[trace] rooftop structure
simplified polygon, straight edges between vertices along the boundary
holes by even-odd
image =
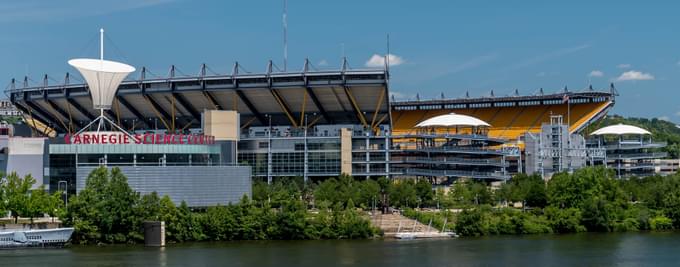
[[[506,169],[506,162],[505,157],[510,154],[501,147],[505,140],[490,138],[487,135],[489,124],[475,117],[451,113],[437,116],[427,119],[417,124],[418,134],[393,137],[395,152],[391,156],[393,161],[400,162],[401,173],[407,176],[427,177],[434,183],[449,182],[454,179],[463,178],[469,178],[491,180],[501,180],[510,179]],[[449,132],[451,128],[455,129],[454,133]]]
[[[655,174],[658,169],[659,160],[668,156],[668,154],[658,150],[668,145],[664,142],[654,142],[650,132],[642,128],[630,125],[618,124],[604,127],[593,132],[588,145],[591,147],[601,148],[606,150],[606,158],[603,163],[608,167],[616,170],[618,177],[639,176],[647,176]]]
[[[620,124],[616,124],[618,125],[613,125],[604,127],[595,131],[590,135],[628,135],[626,134],[635,135],[652,135],[649,131],[636,126]]]
[[[474,127],[490,127],[491,125],[477,118],[471,116],[452,113],[449,114],[441,115],[427,119],[417,124],[414,126],[418,128],[435,127],[457,127],[461,126]]]

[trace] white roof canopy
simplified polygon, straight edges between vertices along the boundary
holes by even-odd
[[[486,127],[490,127],[491,125],[477,118],[471,116],[459,114],[450,113],[447,114],[436,116],[423,121],[417,124],[416,127],[454,127],[458,126],[477,127],[481,126]]]
[[[601,128],[592,133],[592,135],[620,135],[631,134],[646,135],[650,135],[650,132],[642,128],[630,125],[620,124],[616,124],[618,125],[613,125]]]
[[[120,84],[128,74],[135,71],[135,68],[129,65],[113,61],[94,59],[72,59],[67,63],[77,69],[85,79],[88,85],[92,99],[94,109],[110,109],[116,92]]]

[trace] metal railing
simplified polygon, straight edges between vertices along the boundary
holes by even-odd
[[[654,148],[661,148],[667,146],[667,142],[625,142],[627,143],[608,144],[603,145],[602,147],[608,149],[606,150],[623,149],[621,150],[630,149]]]
[[[478,165],[504,166],[508,164],[499,159],[477,159],[455,158],[449,157],[445,158],[421,157],[402,157],[401,159],[397,158],[393,160],[409,163],[420,163],[453,164]]]
[[[652,153],[623,153],[611,154],[607,154],[607,158],[610,159],[647,159],[664,158],[668,156],[668,153],[664,152],[654,152]]]
[[[446,153],[450,152],[457,153],[465,153],[482,154],[503,155],[507,153],[502,150],[491,149],[479,147],[473,147],[455,146],[457,147],[449,146],[444,146],[442,147],[434,147],[406,149],[395,149],[403,151],[407,152],[409,151],[426,152],[442,152]]]
[[[242,164],[234,163],[233,164],[227,163],[222,163],[194,162],[190,163],[186,162],[167,162],[163,163],[159,162],[158,163],[154,162],[142,162],[132,163],[126,162],[122,163],[116,162],[107,162],[103,163],[77,163],[76,166],[90,167],[91,166],[113,166],[111,167],[120,166],[180,166],[192,167],[197,166],[250,166],[246,164]]]
[[[449,170],[437,170],[414,168],[409,168],[404,170],[404,173],[408,175],[438,176],[453,177],[466,177],[482,179],[498,179],[502,180],[509,179],[510,176],[501,172],[483,172],[471,171]]]

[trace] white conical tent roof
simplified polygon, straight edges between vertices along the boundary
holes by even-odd
[[[86,81],[88,85],[92,99],[94,109],[110,109],[118,87],[123,80],[131,73],[135,71],[135,68],[129,65],[113,61],[94,59],[72,59],[67,62],[79,71]]]
[[[474,117],[460,114],[451,113],[449,114],[441,115],[430,118],[421,122],[416,125],[416,127],[453,127],[457,126],[480,127],[478,126],[490,127],[490,125],[486,122]]]
[[[618,135],[631,134],[648,135],[652,134],[650,132],[642,128],[630,125],[620,124],[616,124],[618,125],[613,125],[601,128],[593,132],[592,135]]]

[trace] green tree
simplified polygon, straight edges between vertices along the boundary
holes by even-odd
[[[509,181],[509,196],[510,200],[524,202],[527,206],[544,208],[547,203],[546,185],[542,177],[537,174],[530,175],[522,174],[517,174]]]
[[[466,209],[458,214],[455,226],[455,231],[459,234],[465,236],[480,236],[488,234],[488,228],[484,224],[484,212],[480,209]]]
[[[61,191],[57,191],[48,197],[50,198],[45,209],[45,213],[47,213],[51,218],[52,216],[52,222],[54,222],[54,218],[56,217],[63,218],[65,215],[65,209],[64,205],[63,198],[62,199],[63,194]]]
[[[433,203],[434,197],[434,192],[432,186],[432,184],[428,181],[424,179],[420,179],[416,182],[415,187],[416,193],[419,201],[421,205],[428,206],[433,206],[437,203]]]
[[[664,189],[660,204],[661,208],[667,217],[671,219],[673,223],[673,227],[680,230],[680,180],[676,175],[667,178],[662,184]]]
[[[475,196],[468,185],[468,183],[459,180],[454,183],[453,188],[449,192],[449,198],[452,199],[452,202],[459,206],[471,205],[475,203]]]
[[[482,205],[486,204],[491,205],[495,204],[494,196],[490,188],[485,184],[481,182],[470,182],[468,186],[470,191],[473,203],[477,205]]]
[[[335,178],[331,178],[319,183],[314,192],[314,197],[316,201],[320,202],[327,201],[331,203],[335,203],[339,199],[338,192],[339,184]]]
[[[571,233],[582,232],[587,231],[585,227],[581,225],[581,212],[579,209],[575,208],[560,209],[553,206],[550,206],[545,209],[546,216],[549,221],[552,228],[554,232],[561,233]]]
[[[393,206],[398,207],[415,207],[419,204],[417,192],[415,187],[415,183],[413,179],[402,179],[394,182],[394,183],[390,189],[389,193],[390,202]]]
[[[359,199],[357,199],[360,205],[364,209],[369,209],[373,207],[374,201],[375,201],[376,208],[380,199],[380,191],[381,189],[379,183],[374,180],[368,179],[359,183]]]
[[[180,205],[177,209],[176,219],[173,223],[168,225],[168,231],[172,233],[172,237],[175,241],[182,242],[192,240],[203,240],[203,234],[200,226],[196,222],[197,218],[192,213],[185,201],[182,201]]]
[[[18,176],[16,172],[13,172],[5,177],[5,181],[2,192],[5,198],[5,202],[4,209],[8,210],[16,223],[18,222],[18,216],[34,215],[36,213],[32,213],[37,209],[38,202],[38,198],[34,198],[35,203],[31,203],[29,193],[32,187],[36,182],[34,178],[29,174],[22,178]],[[37,207],[35,209],[31,206]]]
[[[143,240],[142,229],[143,218],[139,216],[139,210],[137,206],[140,201],[140,196],[130,188],[125,177],[118,168],[113,168],[110,173],[106,167],[101,167],[92,171],[88,176],[85,187],[78,195],[71,198],[64,223],[75,227],[74,239],[78,242],[134,243]]]
[[[299,240],[307,238],[305,231],[308,225],[306,218],[306,210],[303,203],[300,201],[290,201],[285,204],[277,215],[276,221],[278,227],[278,231],[275,236],[276,239],[293,240]]]
[[[41,217],[50,210],[48,208],[56,206],[49,202],[53,200],[49,194],[45,190],[43,184],[39,188],[30,191],[30,195],[27,202],[25,203],[25,207],[22,216],[26,216],[30,218],[31,223],[32,225],[34,217]]]

